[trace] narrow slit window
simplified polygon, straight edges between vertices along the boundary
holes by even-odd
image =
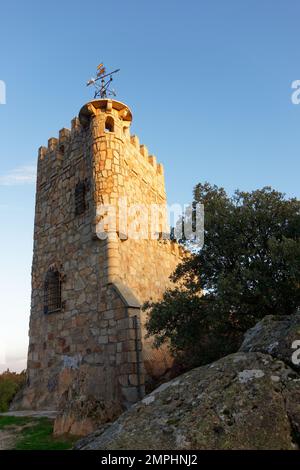
[[[60,272],[56,270],[51,269],[47,272],[44,287],[44,314],[49,314],[60,311],[62,309],[61,292],[61,277]]]
[[[77,216],[83,214],[85,211],[87,206],[86,201],[86,185],[84,181],[80,181],[76,186],[75,191],[75,215]]]

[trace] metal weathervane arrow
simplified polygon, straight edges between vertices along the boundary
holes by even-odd
[[[89,86],[93,85],[95,89],[94,100],[98,97],[102,98],[106,98],[109,96],[116,96],[115,90],[111,89],[111,84],[113,80],[112,74],[118,73],[120,69],[117,69],[111,72],[107,73],[103,63],[102,63],[97,66],[97,72],[96,77],[89,80],[86,85]]]

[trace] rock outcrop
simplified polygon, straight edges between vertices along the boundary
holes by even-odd
[[[246,333],[240,351],[247,352],[262,352],[270,355],[275,358],[280,359],[290,366],[294,369],[300,372],[300,353],[298,356],[296,349],[300,347],[300,314],[289,316],[282,316],[278,317],[270,315],[266,317]],[[299,341],[298,346],[297,345],[296,341]]]
[[[182,449],[296,449],[300,443],[300,378],[297,372],[283,362],[268,354],[257,352],[239,352],[221,359],[209,365],[194,369],[161,386],[118,418],[114,423],[102,427],[95,433],[79,441],[75,449],[145,449],[149,450]]]

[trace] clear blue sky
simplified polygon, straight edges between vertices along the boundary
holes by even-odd
[[[6,363],[13,368],[22,367],[26,353],[30,295],[30,273],[34,208],[34,191],[33,174],[38,146],[46,144],[49,137],[58,135],[59,128],[68,127],[82,105],[91,98],[91,91],[84,86],[99,62],[104,60],[106,67],[122,69],[114,84],[118,92],[118,99],[127,103],[132,108],[134,119],[133,130],[165,166],[169,202],[189,202],[194,184],[205,180],[223,186],[231,193],[236,187],[249,190],[269,185],[299,198],[299,163],[300,107],[291,103],[291,82],[300,78],[300,5],[298,0],[275,1],[271,0],[150,0],[80,1],[76,0],[26,1],[12,1],[1,3],[1,56],[0,79],[7,83],[7,105],[0,105],[0,203],[1,225],[0,239],[1,253],[0,286],[1,297],[0,326],[0,364],[4,341],[7,352]]]

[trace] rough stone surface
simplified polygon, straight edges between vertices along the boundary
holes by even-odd
[[[60,405],[61,409],[54,423],[54,435],[59,435],[67,433],[76,436],[84,436],[94,431],[100,423],[105,423],[110,422],[117,418],[122,412],[122,407],[118,401],[114,402],[111,400],[96,400],[93,395],[89,396],[79,396],[74,389],[75,395],[74,397],[66,396],[64,400],[62,398]]]
[[[238,352],[209,365],[197,368],[161,386],[118,418],[113,424],[101,428],[95,433],[78,442],[75,448],[84,450],[93,449],[144,449],[148,450],[183,449],[297,449],[300,442],[300,380],[298,374],[288,366],[267,354]]]
[[[300,362],[298,358],[300,359],[300,354],[297,355],[297,351],[300,347],[300,314],[285,316],[267,316],[246,333],[240,351],[245,352],[261,352],[272,355],[274,357],[282,360],[296,370],[300,371]],[[298,341],[298,347],[294,342]]]

